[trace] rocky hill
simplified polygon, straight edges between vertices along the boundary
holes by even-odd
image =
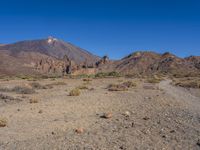
[[[136,52],[127,56],[120,60],[116,61],[110,61],[105,64],[99,68],[102,71],[115,71],[119,72],[123,74],[146,74],[146,75],[154,73],[175,74],[183,75],[192,73],[199,74],[200,72],[200,57],[198,56],[193,56],[185,58],[180,58],[172,54],[167,52],[163,54],[159,54],[154,52],[140,51],[141,52]]]

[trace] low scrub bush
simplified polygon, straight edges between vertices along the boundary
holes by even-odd
[[[125,85],[119,84],[111,84],[108,86],[108,90],[111,91],[127,91],[128,89]]]
[[[19,86],[14,87],[11,91],[14,92],[16,92],[18,94],[31,94],[35,93],[35,90],[31,88]]]
[[[200,80],[196,79],[191,79],[187,80],[185,79],[181,79],[177,81],[175,79],[174,84],[174,85],[187,88],[200,88]]]
[[[112,72],[101,72],[96,74],[95,77],[95,78],[99,78],[112,77],[120,77],[121,76],[120,73],[114,71]]]
[[[32,88],[37,89],[48,89],[48,87],[46,86],[44,86],[37,82],[34,82],[29,84]]]
[[[160,83],[161,80],[162,82],[162,78],[157,76],[158,75],[153,75],[155,76],[149,77],[147,78],[147,82],[150,83],[156,83],[154,84],[159,83]]]
[[[7,119],[2,117],[0,117],[0,127],[4,127],[7,126]]]
[[[81,85],[77,87],[77,89],[84,90],[90,89],[88,87],[84,85]]]
[[[80,94],[80,90],[77,88],[73,89],[72,89],[69,94],[69,96],[79,96]]]
[[[121,84],[125,86],[128,88],[132,88],[137,86],[137,84],[136,83],[131,81],[128,81]]]
[[[83,81],[88,82],[92,81],[92,79],[88,78],[84,78]]]
[[[29,102],[32,103],[38,103],[40,101],[37,99],[33,98],[32,100],[31,98]]]
[[[31,88],[27,87],[19,86],[17,86],[11,89],[9,88],[1,88],[0,91],[3,92],[16,92],[18,94],[31,94],[35,93],[35,90]]]

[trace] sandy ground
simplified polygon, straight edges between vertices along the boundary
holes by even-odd
[[[189,90],[172,86],[168,80],[164,81],[156,85],[150,85],[138,79],[131,79],[118,78],[114,79],[94,79],[86,86],[94,90],[81,90],[81,95],[76,97],[68,96],[70,90],[85,83],[80,79],[57,79],[53,81],[49,79],[36,82],[44,85],[59,82],[63,82],[67,85],[54,85],[52,89],[39,89],[36,93],[23,95],[10,92],[0,92],[6,95],[21,99],[23,101],[15,101],[5,102],[0,98],[0,117],[6,118],[8,122],[6,127],[0,127],[0,150],[37,150],[49,150],[53,149],[58,150],[64,149],[75,150],[83,149],[88,150],[116,150],[123,149],[131,150],[164,149],[168,150],[173,149],[192,149],[196,150],[200,149],[200,114],[200,103],[199,90]],[[119,83],[126,80],[136,81],[138,87],[123,91],[111,92],[105,88],[111,83]],[[13,87],[17,85],[27,85],[32,81],[18,80],[5,81],[1,80],[0,87]],[[112,113],[112,117],[108,119],[100,117],[105,113]],[[40,102],[31,104],[29,101],[31,98],[38,99]],[[84,132],[79,134],[74,131],[78,128],[82,128]],[[151,88],[143,88],[147,86]]]

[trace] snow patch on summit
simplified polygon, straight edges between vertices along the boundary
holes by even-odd
[[[59,41],[57,39],[52,37],[53,36],[49,36],[47,40],[48,43],[51,44],[56,41]]]

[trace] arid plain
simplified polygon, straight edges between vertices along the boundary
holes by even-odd
[[[1,125],[0,130],[0,149],[82,149],[126,149],[128,150],[137,149],[199,149],[200,141],[200,93],[199,89],[184,88],[172,85],[171,80],[165,77],[161,82],[151,83],[145,79],[139,78],[133,78],[117,77],[119,78],[77,79],[66,78],[33,80],[17,79],[1,79],[0,82],[0,120]]]

